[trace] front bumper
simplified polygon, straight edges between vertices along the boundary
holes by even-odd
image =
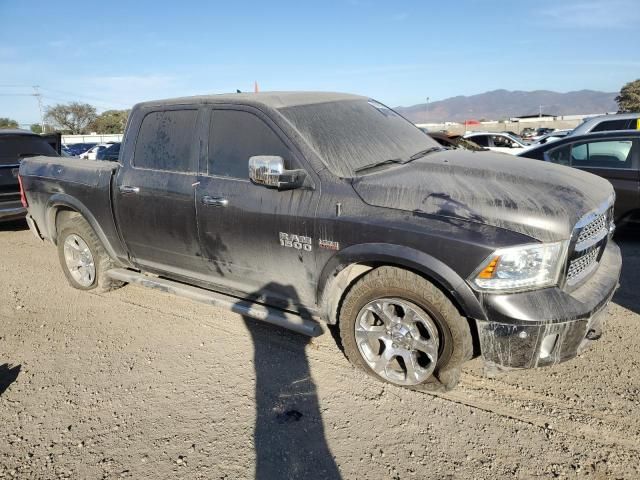
[[[18,219],[22,218],[26,215],[27,209],[23,207],[20,201],[11,201],[9,202],[4,202],[0,203],[0,221],[9,221]]]
[[[609,241],[602,256],[598,269],[582,286],[569,293],[556,287],[535,291],[503,295],[484,295],[481,300],[489,321],[477,321],[481,353],[489,370],[502,370],[518,368],[531,368],[555,364],[572,358],[579,354],[594,340],[600,338],[608,313],[608,305],[618,286],[622,262],[619,248],[613,241]]]

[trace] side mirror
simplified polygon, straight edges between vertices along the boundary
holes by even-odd
[[[298,188],[302,186],[306,177],[306,172],[303,170],[285,170],[283,157],[277,156],[252,156],[249,160],[249,176],[251,181],[255,184],[282,190]]]

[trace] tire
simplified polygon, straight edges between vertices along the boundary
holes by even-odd
[[[70,285],[79,290],[95,290],[99,292],[106,292],[123,286],[124,282],[114,281],[105,275],[108,270],[115,267],[114,263],[105,250],[93,229],[85,219],[80,214],[66,217],[59,226],[57,240],[58,257],[63,271]],[[70,258],[68,263],[65,253],[65,245],[67,245],[67,250],[72,252],[75,250],[75,259]],[[73,268],[70,263],[77,267],[81,262],[86,266],[81,270],[88,275],[79,274],[81,268]]]
[[[461,366],[473,356],[473,342],[469,325],[465,317],[461,316],[456,307],[440,289],[424,278],[410,271],[390,266],[384,266],[372,270],[357,281],[344,297],[339,316],[339,331],[345,354],[351,363],[379,380],[420,391],[445,391],[454,388],[459,381]]]

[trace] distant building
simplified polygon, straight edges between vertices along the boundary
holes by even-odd
[[[68,145],[78,143],[95,143],[118,142],[122,142],[123,134],[97,134],[92,132],[91,134],[83,135],[62,135],[62,144]]]
[[[616,112],[609,112],[607,113],[577,114],[573,115],[558,115],[545,113],[526,115],[510,118],[511,123],[512,122],[531,123],[536,122],[563,121],[580,121],[586,118],[607,114]]]
[[[553,114],[543,113],[542,112],[538,114],[524,115],[510,118],[510,121],[515,122],[520,122],[524,123],[531,122],[542,122],[553,121],[557,120],[558,116]]]

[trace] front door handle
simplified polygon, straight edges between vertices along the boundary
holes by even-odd
[[[133,193],[135,194],[139,193],[140,190],[139,187],[130,186],[124,185],[123,185],[119,187],[120,192],[125,194],[129,193]]]
[[[220,197],[203,196],[202,199],[202,204],[209,206],[227,207],[228,203],[229,203],[227,199]]]

